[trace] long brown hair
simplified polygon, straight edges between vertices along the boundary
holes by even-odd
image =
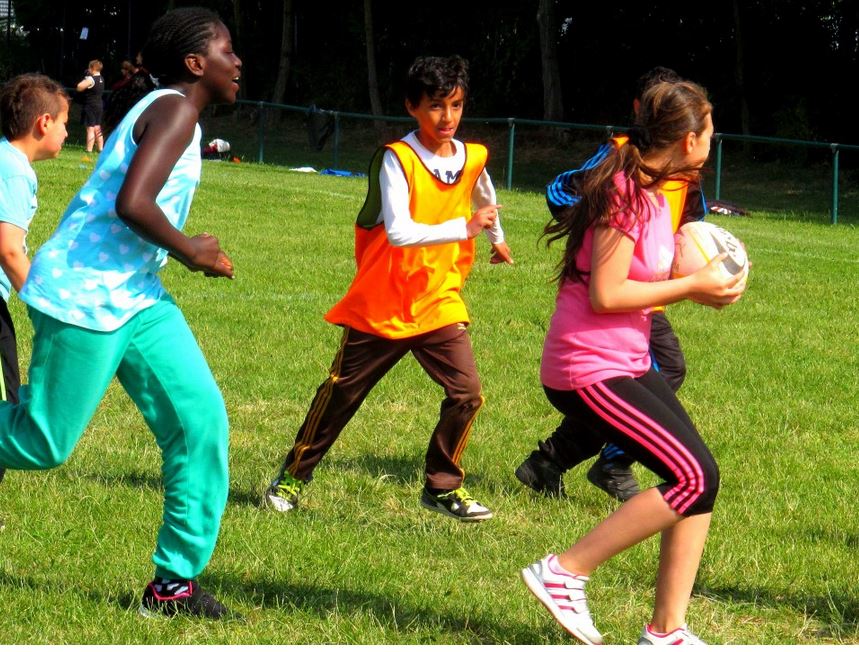
[[[566,240],[564,256],[558,266],[557,280],[571,279],[584,281],[585,270],[579,270],[576,265],[576,258],[588,229],[593,226],[608,224],[613,216],[621,212],[636,215],[639,220],[648,220],[650,203],[644,191],[659,186],[669,179],[693,180],[698,178],[701,168],[668,164],[661,169],[655,169],[644,163],[643,158],[647,153],[668,149],[691,132],[700,135],[706,127],[707,116],[713,111],[704,88],[692,82],[658,82],[643,93],[639,110],[627,142],[615,149],[600,163],[583,174],[579,189],[580,201],[563,211],[544,228],[544,236],[548,237],[547,246],[558,240]],[[614,178],[621,171],[627,182],[627,189],[619,198]]]

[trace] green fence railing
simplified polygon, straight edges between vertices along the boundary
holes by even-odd
[[[716,144],[716,163],[715,200],[721,199],[722,147],[722,143],[727,140],[742,142],[800,146],[811,149],[829,149],[832,153],[832,173],[831,206],[830,215],[832,224],[837,224],[838,220],[839,185],[839,152],[844,151],[859,151],[859,146],[836,143],[827,143],[816,141],[787,139],[772,137],[716,133],[713,137]]]
[[[347,153],[345,164],[355,169],[365,164],[378,142],[377,132],[361,125],[397,124],[385,137],[395,138],[401,123],[414,123],[409,116],[381,116],[259,101],[239,100],[235,109],[215,107],[205,118],[208,134],[229,136],[235,152],[243,159],[281,163],[304,159],[312,164],[340,168]],[[500,160],[491,159],[493,178],[504,178],[504,185],[509,191],[517,178],[521,187],[533,187],[545,183],[564,166],[555,162],[561,157],[575,165],[577,154],[567,150],[560,133],[579,132],[598,134],[599,138],[579,140],[583,157],[601,139],[626,130],[627,126],[537,120],[516,118],[487,118],[465,117],[462,124],[477,132],[478,140],[489,138],[492,152],[507,150]],[[724,160],[723,143],[730,142],[784,146],[831,152],[831,187],[828,193],[831,224],[838,224],[839,214],[841,152],[859,152],[859,145],[725,133],[715,133],[714,138],[714,199],[722,199]],[[328,122],[326,136],[314,149],[295,134],[315,116]],[[549,161],[539,161],[539,168],[533,164],[536,151]],[[524,145],[516,142],[523,127],[525,136]],[[330,139],[330,152],[326,155],[321,151]],[[348,148],[344,150],[344,133],[348,135]],[[818,187],[822,180],[818,178],[810,188]]]
[[[716,133],[714,137],[715,150],[715,200],[720,199],[722,194],[723,142],[729,141],[798,147],[813,149],[829,149],[832,154],[832,171],[830,216],[832,224],[838,224],[839,200],[839,154],[843,151],[859,151],[859,145],[748,135]],[[343,119],[408,123],[412,122],[412,118],[400,116],[376,116],[360,113],[335,111],[311,107],[239,100],[239,104],[252,105],[258,111],[257,162],[265,162],[265,150],[267,134],[266,114],[270,111],[285,111],[306,114],[314,112],[330,116],[333,121],[332,148],[332,167],[338,168],[340,164],[342,140],[341,133]],[[504,175],[506,188],[510,190],[514,186],[517,126],[526,126],[548,129],[601,132],[607,136],[625,131],[625,126],[535,120],[510,117],[506,118],[470,118],[463,118],[463,123],[503,126],[507,132],[507,148]]]

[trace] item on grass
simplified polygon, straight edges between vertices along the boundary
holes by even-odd
[[[709,212],[715,213],[721,215],[740,216],[744,216],[748,215],[748,211],[729,201],[719,199],[712,202],[708,205]]]
[[[329,168],[326,168],[322,170],[321,169],[320,174],[327,175],[345,177],[366,177],[366,174],[362,173],[354,172],[346,170],[341,170]]]
[[[205,158],[226,158],[224,155],[229,153],[231,149],[230,142],[217,138],[209,142],[208,145],[203,148],[202,155]]]

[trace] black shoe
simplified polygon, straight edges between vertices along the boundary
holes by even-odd
[[[556,464],[544,456],[540,451],[536,450],[532,452],[514,472],[516,477],[525,485],[535,491],[553,497],[562,497],[566,496],[562,476],[564,471]]]
[[[180,579],[172,580],[157,578],[148,584],[144,592],[139,610],[140,614],[146,617],[171,617],[177,615],[187,615],[219,620],[228,614],[228,610],[211,595],[201,589],[197,581]]]
[[[587,472],[587,479],[594,485],[621,502],[625,502],[640,492],[639,486],[629,466],[624,466],[598,459]]]
[[[473,522],[491,519],[494,514],[491,510],[471,497],[463,487],[435,495],[425,487],[422,492],[420,503],[422,507],[465,522]]]

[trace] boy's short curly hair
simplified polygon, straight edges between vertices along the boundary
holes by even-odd
[[[468,62],[463,58],[457,55],[447,57],[422,56],[415,59],[408,72],[406,88],[406,100],[413,106],[418,106],[424,94],[431,98],[447,97],[459,86],[467,97],[469,80],[468,71]]]
[[[0,90],[0,125],[2,125],[2,134],[10,141],[17,140],[29,133],[38,117],[46,113],[55,119],[61,111],[68,109],[69,98],[62,85],[49,77],[39,74],[23,74],[12,78]]]

